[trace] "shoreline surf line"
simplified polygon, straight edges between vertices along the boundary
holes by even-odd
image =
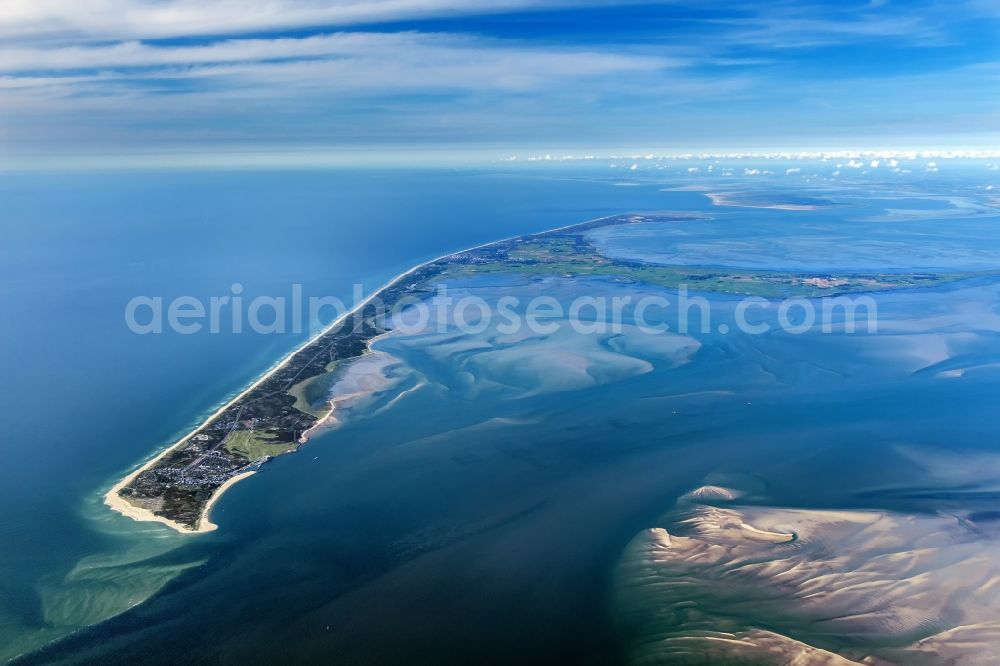
[[[285,366],[294,357],[314,342],[333,330],[349,317],[360,311],[383,292],[414,273],[434,263],[462,253],[469,252],[516,239],[558,232],[604,220],[619,217],[624,214],[613,214],[530,234],[520,234],[491,241],[463,249],[450,252],[416,265],[387,282],[333,322],[280,359],[277,363],[237,395],[223,405],[180,439],[112,486],[103,497],[105,505],[124,516],[134,520],[159,522],[179,532],[186,534],[203,533],[217,528],[208,520],[209,510],[234,479],[241,479],[253,472],[236,475],[217,488],[200,514],[196,528],[192,530],[186,526],[154,513],[150,510],[134,505],[118,494],[142,473],[151,468],[168,454],[181,447],[204,427]],[[210,529],[202,530],[202,524],[213,525]]]

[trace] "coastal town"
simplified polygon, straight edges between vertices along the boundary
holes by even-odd
[[[414,285],[425,282],[432,269],[428,266],[395,281],[376,294],[380,302],[369,301],[333,325],[324,333],[287,357],[283,362],[211,417],[187,437],[118,484],[107,496],[108,504],[134,518],[162,521],[180,531],[198,531],[206,528],[205,511],[213,497],[231,480],[256,470],[274,456],[294,451],[306,441],[308,431],[322,421],[324,415],[298,403],[293,390],[332,372],[339,364],[364,354],[370,341],[385,331],[378,310],[384,304],[389,307],[404,295],[420,293]]]
[[[587,237],[587,232],[607,226],[690,221],[691,215],[660,213],[610,216],[546,232],[497,241],[435,259],[402,274],[285,359],[183,439],[115,485],[106,496],[108,506],[135,519],[160,521],[180,531],[205,531],[215,528],[206,517],[213,501],[233,483],[254,472],[276,456],[295,451],[307,441],[310,432],[330,417],[333,386],[338,372],[348,362],[365,354],[373,340],[388,331],[387,313],[406,298],[428,299],[440,281],[497,272],[568,278],[608,278],[632,280],[657,287],[672,288],[691,283],[699,290],[768,297],[787,296],[822,297],[846,293],[917,287],[970,277],[962,273],[809,274],[653,264],[609,258],[600,253]]]

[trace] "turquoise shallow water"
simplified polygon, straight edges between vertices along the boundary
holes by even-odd
[[[5,463],[0,467],[0,504],[7,508],[0,519],[0,644],[8,657],[141,600],[167,577],[159,574],[112,589],[65,580],[87,557],[127,563],[113,575],[131,579],[137,553],[164,553],[163,567],[179,570],[217,550],[214,540],[232,538],[231,532],[194,541],[107,514],[98,497],[113,479],[183,433],[302,340],[304,335],[209,334],[136,336],[127,330],[123,315],[125,304],[136,295],[208,297],[231,294],[231,284],[242,283],[247,300],[256,295],[289,296],[292,284],[301,283],[305,297],[333,295],[349,301],[354,282],[370,290],[419,261],[493,239],[616,212],[634,204],[657,208],[666,197],[650,187],[643,192],[577,180],[449,172],[125,173],[5,176],[0,188],[4,242],[0,247],[1,354],[5,380],[0,394]],[[48,601],[56,588],[65,588],[68,600]],[[52,618],[52,604],[74,607]],[[684,197],[698,206],[699,195]],[[148,544],[151,531],[159,546]]]
[[[3,184],[5,228],[16,243],[4,246],[3,417],[6,464],[1,469],[2,517],[0,634],[10,656],[83,628],[29,660],[257,661],[299,659],[380,662],[417,658],[443,663],[571,660],[602,664],[620,658],[626,644],[608,605],[613,566],[628,541],[707,474],[726,472],[754,475],[775,504],[815,507],[878,507],[924,511],[970,503],[954,490],[970,479],[936,482],[900,452],[900,445],[970,452],[989,448],[998,376],[990,366],[996,347],[997,288],[986,279],[941,290],[880,295],[881,333],[874,336],[692,333],[690,350],[628,334],[612,338],[561,334],[529,342],[497,340],[491,331],[459,337],[390,336],[375,347],[396,358],[401,399],[389,392],[346,423],[229,491],[212,515],[220,530],[195,538],[123,519],[100,506],[100,495],[119,475],[183,432],[301,340],[301,335],[131,335],[121,319],[124,303],[135,294],[222,295],[237,281],[249,294],[285,294],[295,281],[307,292],[347,296],[356,280],[373,287],[418,261],[482,242],[629,210],[685,210],[722,215],[702,240],[723,253],[713,263],[732,261],[733,242],[757,245],[762,231],[789,239],[813,235],[815,218],[788,211],[713,209],[698,192],[664,192],[662,179],[627,187],[570,173],[265,173],[16,177]],[[896,269],[939,237],[927,210],[951,220],[941,243],[979,233],[980,243],[961,257],[991,257],[1000,239],[988,210],[959,216],[912,191],[905,240],[885,263]],[[453,285],[471,294],[620,295],[650,292],[633,284],[493,279]],[[823,224],[856,241],[870,225],[900,224],[881,201],[823,211]],[[626,235],[608,239],[608,245],[647,256],[662,252],[666,241]],[[868,262],[880,252],[846,245],[823,260]],[[816,250],[788,240],[775,260],[807,261]],[[717,321],[731,323],[735,298],[708,295]],[[914,499],[898,489],[935,483],[935,499]]]

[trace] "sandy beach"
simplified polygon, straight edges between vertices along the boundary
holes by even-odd
[[[157,464],[162,458],[183,445],[209,423],[286,365],[293,357],[321,337],[338,326],[347,318],[360,310],[387,288],[427,265],[455,253],[450,253],[423,263],[414,267],[385,284],[317,334],[309,339],[284,357],[275,365],[232,399],[223,405],[182,438],[115,484],[105,495],[104,500],[106,505],[125,516],[140,521],[153,521],[162,523],[182,533],[197,533],[211,531],[217,527],[208,520],[209,512],[222,493],[239,480],[253,473],[249,472],[237,475],[219,487],[206,505],[199,519],[198,529],[192,530],[185,526],[155,514],[151,511],[134,505],[119,495],[120,491],[127,486],[143,472]],[[303,438],[329,419],[333,410],[303,435]]]
[[[198,528],[192,532],[197,533],[202,533],[216,530],[218,526],[210,521],[209,516],[212,508],[224,492],[240,481],[254,474],[254,471],[248,471],[237,475],[231,478],[218,488],[205,507],[199,521]]]
[[[105,493],[104,502],[109,508],[133,520],[159,522],[183,533],[197,533],[211,531],[217,527],[208,520],[209,511],[221,495],[236,482],[253,473],[249,472],[235,476],[219,487],[206,505],[198,522],[199,527],[195,530],[155,514],[151,511],[134,505],[118,494],[143,472],[155,466],[162,458],[183,445],[209,423],[286,365],[295,355],[338,326],[345,320],[360,310],[387,289],[427,266],[451,256],[484,248],[516,237],[510,237],[484,243],[464,249],[447,253],[416,265],[386,283],[318,333],[290,352],[240,393],[224,404],[183,437],[116,483]],[[537,233],[531,236],[567,229],[601,220],[608,216],[598,218]],[[304,433],[303,437],[330,421],[335,409]],[[368,343],[368,352],[370,347],[373,340]]]

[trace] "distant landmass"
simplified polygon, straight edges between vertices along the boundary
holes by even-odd
[[[689,285],[701,291],[768,297],[812,297],[928,286],[979,275],[966,272],[904,272],[898,273],[765,271],[688,265],[680,266],[613,258],[601,253],[587,233],[606,227],[682,223],[700,220],[691,214],[655,213],[615,215],[537,234],[509,238],[441,257],[416,267],[399,276],[316,337],[292,353],[180,441],[117,483],[105,496],[106,503],[115,510],[137,520],[159,521],[179,531],[200,532],[216,529],[209,519],[210,507],[227,488],[256,471],[271,458],[297,450],[318,427],[333,421],[337,396],[330,393],[347,364],[369,352],[372,341],[388,331],[378,315],[394,306],[404,297],[425,298],[432,296],[436,284],[451,279],[494,273],[583,278],[612,278],[666,288]]]

